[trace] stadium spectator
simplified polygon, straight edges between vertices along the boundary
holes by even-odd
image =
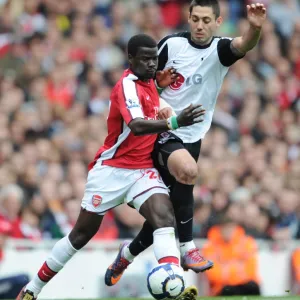
[[[292,293],[296,295],[300,295],[300,248],[296,248],[292,254],[291,264],[292,274]]]
[[[257,245],[254,239],[246,235],[244,230],[229,217],[225,215],[220,221],[219,224],[211,228],[208,233],[208,241],[204,246],[202,251],[205,256],[214,258],[215,267],[205,273],[209,283],[211,295],[217,296],[248,295],[259,295],[260,291],[258,273]]]

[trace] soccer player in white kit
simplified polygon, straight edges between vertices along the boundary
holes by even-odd
[[[266,18],[266,9],[263,4],[258,3],[247,6],[247,12],[248,28],[242,36],[233,39],[213,36],[222,22],[218,0],[193,0],[190,5],[190,12],[188,21],[190,25],[190,32],[183,32],[167,36],[159,42],[159,62],[158,71],[173,66],[177,71],[178,78],[174,83],[163,89],[161,96],[178,114],[186,105],[189,100],[194,104],[202,104],[206,111],[203,123],[160,134],[153,155],[154,162],[167,186],[170,186],[170,194],[175,213],[180,244],[181,262],[183,269],[191,269],[196,272],[202,272],[212,267],[213,263],[200,255],[199,249],[195,246],[192,233],[193,225],[193,189],[198,173],[197,161],[199,157],[201,142],[210,127],[218,95],[225,76],[230,66],[240,59],[259,42],[262,26]],[[135,239],[127,246],[134,257],[151,245],[153,240],[152,235],[153,230],[148,222],[145,222],[141,231]],[[130,257],[124,257],[131,263]]]

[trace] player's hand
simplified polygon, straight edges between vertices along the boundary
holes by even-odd
[[[201,117],[205,114],[205,110],[202,107],[202,105],[194,105],[190,104],[190,106],[189,106],[182,111],[177,117],[177,122],[179,126],[179,127],[188,126],[197,123],[203,122],[203,118]]]
[[[263,24],[266,19],[266,9],[264,5],[265,4],[257,3],[255,4],[253,4],[247,5],[247,18],[251,26],[255,27],[256,28],[261,28]]]
[[[164,88],[175,82],[179,78],[176,72],[176,69],[172,67],[171,67],[164,70],[156,72],[156,80],[157,84],[160,88]]]
[[[158,117],[160,120],[167,119],[171,117],[173,112],[171,107],[164,107],[166,108],[162,108],[158,113]]]

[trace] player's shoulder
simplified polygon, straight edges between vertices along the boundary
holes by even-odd
[[[173,43],[188,42],[189,36],[190,38],[190,33],[186,31],[182,32],[180,32],[168,35],[163,38],[159,41],[158,46],[159,48],[165,44],[168,43],[172,42]]]
[[[117,82],[114,87],[115,89],[119,89],[121,87],[125,84],[134,82],[138,80],[138,77],[133,74],[129,69],[126,69],[123,73],[119,80]]]
[[[218,51],[223,48],[226,47],[224,48],[230,47],[230,45],[234,38],[230,37],[215,36],[214,39],[216,43],[218,50]]]
[[[221,47],[225,45],[226,45],[230,44],[233,38],[220,36],[214,36],[213,43],[215,46],[215,47],[219,49]]]
[[[130,90],[135,90],[135,84],[138,79],[131,71],[127,69],[127,70],[124,71],[122,75],[116,83],[112,89],[111,93],[111,97],[110,97],[112,102],[119,98],[120,95],[124,95],[124,93],[129,91]]]
[[[218,36],[214,36],[214,39],[218,42],[226,40],[232,41],[233,38],[231,37]]]

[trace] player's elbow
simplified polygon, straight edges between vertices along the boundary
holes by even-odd
[[[130,129],[134,136],[140,136],[144,134],[144,130],[143,129],[142,124],[140,124],[139,120],[135,120],[137,119],[133,120],[128,124],[130,125],[128,125]]]
[[[137,127],[133,127],[132,129],[131,127],[131,130],[134,136],[139,136],[143,135],[143,133],[142,129]]]

